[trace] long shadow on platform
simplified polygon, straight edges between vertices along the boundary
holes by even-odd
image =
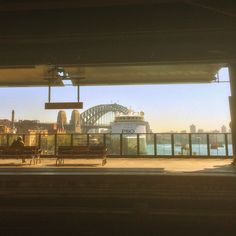
[[[206,168],[202,170],[194,171],[184,171],[184,173],[205,173],[222,174],[236,174],[236,166],[234,165],[228,164],[230,165],[219,165],[215,166],[212,168]]]

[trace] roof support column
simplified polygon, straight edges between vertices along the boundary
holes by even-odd
[[[235,163],[236,165],[236,63],[233,63],[229,65],[230,86],[231,88],[231,95],[229,98],[230,109],[231,117],[231,130],[232,136],[233,154],[233,163]]]

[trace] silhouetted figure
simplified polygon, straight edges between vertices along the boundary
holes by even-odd
[[[24,146],[24,144],[23,140],[21,136],[18,136],[17,139],[15,139],[11,145],[11,147],[21,150]],[[22,162],[25,163],[26,162],[24,158],[22,158]]]
[[[18,136],[17,139],[15,139],[11,145],[11,147],[18,148],[20,149],[24,147],[24,143],[22,137],[20,136]]]

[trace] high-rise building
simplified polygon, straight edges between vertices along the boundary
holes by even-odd
[[[193,123],[190,127],[190,133],[196,133],[196,127]]]
[[[67,124],[67,119],[65,111],[59,111],[58,113],[57,120],[58,128],[60,129],[64,129],[64,125]]]
[[[78,110],[73,110],[71,116],[70,124],[71,130],[70,128],[71,132],[79,133],[81,132],[80,121],[80,114]]]
[[[225,125],[224,124],[221,128],[221,133],[227,133],[227,129]]]

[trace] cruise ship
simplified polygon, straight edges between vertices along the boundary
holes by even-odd
[[[116,134],[123,134],[123,144],[122,142],[123,148],[123,154],[132,155],[136,155],[138,147],[137,142],[137,134],[139,134],[139,153],[145,155],[146,153],[146,136],[148,124],[149,123],[144,120],[144,112],[135,112],[131,110],[130,110],[128,114],[117,113],[114,122],[111,123],[111,133]]]

